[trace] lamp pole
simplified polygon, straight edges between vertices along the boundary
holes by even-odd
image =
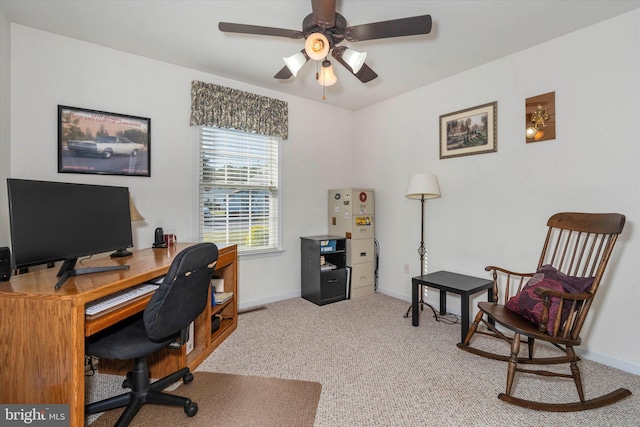
[[[420,267],[421,275],[425,275],[424,266],[424,258],[426,254],[426,250],[424,242],[424,218],[425,202],[426,200],[423,193],[421,196],[421,238],[420,245],[418,249],[420,260]],[[422,291],[421,293],[421,300],[422,298]]]
[[[419,199],[421,204],[421,233],[420,244],[418,251],[420,262],[420,268],[421,276],[426,275],[425,266],[425,257],[427,253],[424,236],[425,216],[425,203],[428,198],[439,198],[441,195],[438,181],[436,176],[431,174],[415,174],[410,177],[406,195],[410,199]],[[423,311],[425,305],[429,306],[436,315],[435,309],[424,301],[424,286],[420,284],[420,302],[419,300],[420,311]],[[411,305],[403,317],[408,317],[412,309]]]
[[[427,253],[424,240],[424,224],[425,204],[426,200],[424,194],[422,194],[420,199],[421,205],[421,236],[420,245],[418,249],[418,252],[420,260],[420,268],[421,276],[424,276],[426,274],[424,264],[425,266],[424,260]],[[425,305],[431,308],[434,313],[434,317],[436,314],[435,309],[430,305],[424,301],[424,285],[420,285],[420,298],[419,302],[420,312],[424,310]],[[408,317],[412,310],[412,306],[410,306],[407,311],[404,315],[405,318]]]

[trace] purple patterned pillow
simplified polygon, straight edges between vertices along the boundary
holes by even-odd
[[[566,293],[579,293],[587,291],[591,286],[594,280],[594,277],[581,277],[569,276],[559,271],[551,265],[545,265],[537,271],[544,274],[546,278],[554,279],[562,284]]]
[[[506,308],[519,314],[533,323],[539,326],[543,308],[543,299],[534,292],[539,287],[544,287],[561,292],[572,293],[579,293],[587,290],[593,282],[593,278],[583,278],[568,276],[549,265],[545,265],[539,269],[518,294],[510,298],[505,305]],[[547,332],[552,335],[555,324],[555,320],[559,310],[560,298],[552,297],[549,312],[549,320],[547,324]],[[561,318],[562,324],[567,318],[570,311],[570,305],[565,304]]]

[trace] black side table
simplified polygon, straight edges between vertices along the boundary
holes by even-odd
[[[412,278],[412,326],[419,326],[419,294],[422,286],[426,286],[439,289],[440,291],[440,314],[446,314],[446,293],[451,292],[461,296],[461,343],[465,339],[469,329],[469,302],[470,296],[483,290],[487,290],[488,296],[488,301],[493,301],[493,281],[489,279],[485,279],[444,271],[440,271]]]

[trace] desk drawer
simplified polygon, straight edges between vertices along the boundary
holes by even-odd
[[[217,270],[232,263],[236,260],[236,251],[234,250],[232,251],[221,254],[219,254],[218,260],[215,269]]]
[[[320,305],[341,300],[346,299],[346,278],[347,274],[346,269],[339,269],[321,273]]]

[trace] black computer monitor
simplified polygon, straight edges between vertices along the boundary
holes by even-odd
[[[59,288],[70,276],[116,269],[125,269],[129,266],[74,269],[78,258],[106,252],[133,247],[129,203],[128,187],[105,186],[18,179],[7,178],[13,264],[18,269],[59,261],[64,261],[58,273],[59,280],[55,288]]]

